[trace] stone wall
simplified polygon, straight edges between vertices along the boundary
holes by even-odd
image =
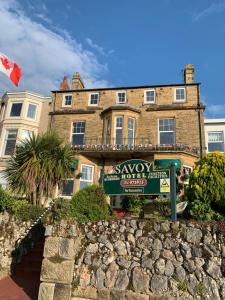
[[[30,221],[26,222],[22,222],[18,220],[16,220],[14,216],[12,216],[6,212],[0,214],[0,279],[6,276],[11,274],[14,265],[13,258],[14,260],[13,254],[12,254],[15,249],[15,244],[16,242],[19,238],[21,234],[23,234],[30,225]]]
[[[203,299],[214,300],[225,299],[225,244],[224,235],[217,224],[168,222],[151,222],[132,219],[119,219],[121,220],[107,222],[89,223],[84,226],[80,230],[76,224],[71,225],[63,221],[60,224],[48,227],[46,234],[50,235],[46,241],[42,271],[42,283],[40,288],[39,299],[51,300],[60,299],[63,290],[68,289],[67,297],[62,298],[66,300],[91,299],[118,299],[122,300],[129,299]],[[51,289],[51,297],[44,297],[44,292],[49,295]]]

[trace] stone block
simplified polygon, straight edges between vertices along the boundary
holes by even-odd
[[[64,238],[60,238],[59,243],[59,256],[63,258],[69,259],[73,259],[75,255],[74,246],[74,240],[72,239]]]
[[[77,288],[72,290],[72,295],[73,297],[82,298],[94,299],[98,299],[97,296],[97,292],[96,288],[89,286],[88,286],[84,288],[80,287]]]
[[[55,287],[53,300],[70,300],[71,298],[71,285],[57,284],[56,283]]]
[[[132,284],[135,291],[138,292],[148,293],[149,291],[149,275],[145,274],[141,269],[142,268],[135,267],[133,271]]]
[[[141,293],[136,293],[132,291],[127,291],[125,297],[126,300],[149,300],[149,295],[139,294]]]
[[[97,299],[100,300],[108,300],[112,299],[110,297],[110,290],[108,289],[99,289],[97,295]]]
[[[118,290],[116,289],[112,289],[110,292],[110,300],[125,300],[125,291]]]
[[[58,255],[59,245],[59,238],[57,237],[49,237],[45,240],[44,251],[43,256],[49,258],[49,257],[53,257]]]
[[[55,285],[54,283],[49,283],[43,282],[40,284],[38,296],[38,300],[53,300]]]
[[[50,260],[45,258],[42,263],[41,281],[42,280],[43,281],[69,284],[72,282],[74,266],[74,262],[72,261],[66,260],[54,259]]]

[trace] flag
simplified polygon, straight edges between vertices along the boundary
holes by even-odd
[[[12,82],[13,82],[17,87],[19,82],[21,75],[22,77],[22,72],[18,65],[13,61],[5,55],[0,52],[0,71],[4,73],[5,75],[9,77]]]

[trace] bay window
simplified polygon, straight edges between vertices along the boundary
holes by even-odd
[[[13,155],[15,149],[17,137],[18,131],[18,129],[7,129],[6,132],[4,144],[3,155],[8,156]]]
[[[123,116],[117,116],[116,119],[115,134],[115,144],[120,145],[124,144],[123,143]]]
[[[134,144],[134,140],[135,126],[135,118],[129,117],[128,118],[128,145],[132,145]]]

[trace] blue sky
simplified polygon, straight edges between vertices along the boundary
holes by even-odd
[[[65,74],[70,78],[75,71],[80,71],[88,87],[147,85],[182,82],[182,70],[187,63],[193,63],[195,67],[195,80],[202,83],[201,90],[202,101],[207,105],[206,117],[225,117],[225,1],[191,0],[187,1],[181,0],[70,0],[19,0],[0,0],[0,26],[1,30],[0,45],[0,51],[10,56],[22,67],[23,75],[19,89],[28,89],[48,94],[51,90],[56,88]],[[0,93],[14,88],[1,73],[0,73]]]

